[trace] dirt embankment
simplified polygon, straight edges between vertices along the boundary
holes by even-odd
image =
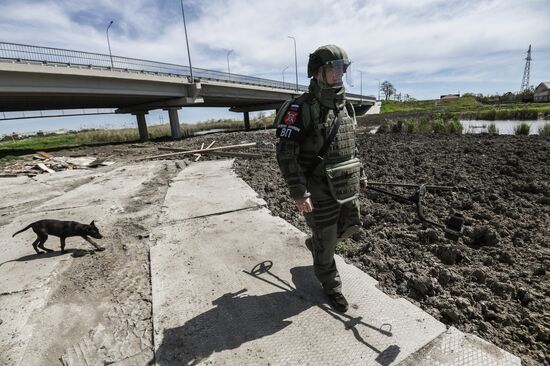
[[[455,136],[385,135],[360,133],[360,154],[371,181],[428,183],[464,187],[455,191],[430,191],[426,197],[427,217],[442,221],[454,210],[462,212],[466,218],[463,238],[456,243],[445,239],[442,231],[419,223],[414,206],[371,191],[360,197],[365,233],[348,241],[340,254],[378,280],[383,291],[405,297],[445,323],[478,335],[521,357],[525,365],[548,365],[550,361],[549,335],[550,329],[550,284],[548,270],[550,263],[550,168],[548,164],[550,139],[536,136],[529,137],[474,135]],[[294,208],[273,156],[262,159],[237,161],[237,171],[267,202],[272,211],[301,229],[307,230],[305,222]],[[274,140],[271,133],[255,135],[265,142]],[[414,191],[400,191],[410,195]]]
[[[434,113],[431,111],[420,110],[418,111],[396,112],[383,113],[379,114],[373,114],[357,117],[357,120],[360,126],[368,126],[379,125],[386,122],[402,120],[409,119],[413,119],[428,118]]]

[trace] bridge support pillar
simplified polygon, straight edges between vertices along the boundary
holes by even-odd
[[[247,111],[245,112],[244,113],[244,127],[245,131],[251,130],[250,129],[250,121],[249,112]]]
[[[171,135],[173,139],[178,139],[182,137],[179,120],[178,111],[181,108],[167,108],[169,116],[171,131]]]
[[[139,134],[140,138],[140,141],[147,141],[149,138],[146,122],[145,116],[148,112],[134,112],[136,113],[132,113],[136,116],[137,121]]]

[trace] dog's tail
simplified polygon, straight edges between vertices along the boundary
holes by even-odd
[[[30,227],[31,229],[32,224],[29,224],[28,226],[19,231],[18,231],[11,236],[13,237],[18,234],[29,229]]]

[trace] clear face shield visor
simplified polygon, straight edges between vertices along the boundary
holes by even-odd
[[[353,86],[351,78],[352,73],[350,67],[351,63],[347,61],[341,59],[339,60],[329,61],[319,68],[318,77],[318,81],[321,87],[326,88],[339,88],[344,86],[344,74],[347,87],[348,86]]]

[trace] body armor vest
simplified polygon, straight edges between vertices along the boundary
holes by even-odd
[[[314,99],[303,103],[303,109],[304,127],[308,131],[302,142],[298,161],[305,172],[312,163],[328,137],[332,126],[336,121],[335,117],[340,119],[340,125],[337,133],[324,158],[324,162],[315,169],[314,174],[324,174],[324,167],[344,162],[355,158],[355,120],[349,114],[346,108],[338,111],[336,116],[334,110],[329,110],[324,108]]]

